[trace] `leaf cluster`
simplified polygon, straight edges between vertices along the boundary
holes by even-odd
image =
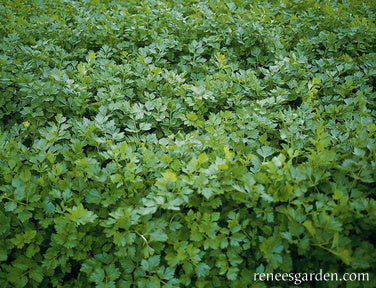
[[[255,283],[253,273],[317,272],[317,268],[336,273],[370,272],[369,283],[350,283],[347,287],[375,287],[376,243],[374,232],[376,225],[376,6],[374,1],[273,1],[190,1],[50,0],[44,1],[2,0],[0,8],[0,287],[261,287],[265,284],[288,288],[291,283]],[[327,282],[328,287],[342,287],[340,282]]]

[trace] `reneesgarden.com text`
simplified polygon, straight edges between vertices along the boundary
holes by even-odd
[[[279,282],[280,281],[291,282],[295,285],[299,285],[303,282],[315,282],[313,281],[319,282],[323,281],[327,282],[332,281],[343,281],[347,282],[364,281],[369,281],[369,273],[344,273],[341,277],[341,274],[337,273],[325,273],[320,269],[320,273],[254,273],[254,281],[271,281],[271,282],[275,281]]]

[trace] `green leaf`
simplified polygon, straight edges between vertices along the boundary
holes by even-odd
[[[5,211],[10,212],[14,211],[17,207],[17,204],[16,203],[12,201],[13,202],[7,202],[4,206]]]
[[[163,242],[167,240],[168,238],[167,234],[160,230],[156,230],[158,231],[155,231],[149,234],[150,236],[150,242],[156,241],[157,242]]]
[[[160,255],[154,255],[147,259],[143,259],[141,262],[141,264],[142,268],[146,271],[151,271],[159,265],[160,261]]]
[[[148,131],[149,130],[152,128],[152,124],[148,123],[140,123],[140,129],[144,131]]]
[[[227,279],[232,280],[232,281],[237,279],[238,274],[239,270],[237,267],[230,267],[228,270],[228,272],[226,274]]]
[[[30,278],[37,282],[37,283],[41,283],[42,282],[44,277],[43,272],[44,271],[40,268],[36,267],[34,269],[29,272],[29,274]]]
[[[98,284],[102,282],[105,278],[105,271],[101,268],[95,268],[91,274],[90,275],[89,279],[94,282]]]
[[[176,198],[176,199],[168,201],[166,205],[166,209],[173,210],[177,211],[180,210],[180,206],[184,203],[184,200],[180,198]]]
[[[88,223],[94,223],[98,216],[95,213],[84,208],[82,204],[81,203],[77,206],[73,206],[72,208],[66,210],[70,213],[70,218],[71,220],[79,225],[84,225]]]
[[[257,153],[262,157],[265,159],[266,158],[274,153],[273,148],[269,146],[262,146],[261,148],[257,149]]]
[[[199,190],[200,194],[201,194],[207,199],[208,199],[213,195],[213,191],[212,188],[206,187],[208,188],[203,188]]]
[[[157,207],[153,206],[155,207],[142,207],[138,208],[138,212],[142,215],[148,215],[153,214],[157,211]]]
[[[203,263],[199,263],[201,264],[198,264],[196,268],[197,276],[200,277],[204,277],[208,275],[209,275],[210,268],[207,264]]]

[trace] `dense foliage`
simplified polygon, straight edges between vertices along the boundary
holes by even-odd
[[[348,282],[346,287],[376,287],[376,120],[376,1],[283,0],[275,1],[213,0],[209,1],[151,0],[139,1],[103,0],[0,0],[0,287],[262,287],[269,286],[292,287],[290,283],[256,283],[253,279],[254,272],[358,272],[370,272],[369,283]],[[339,287],[343,282],[306,283],[302,287]]]

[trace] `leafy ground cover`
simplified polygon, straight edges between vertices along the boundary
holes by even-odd
[[[0,8],[0,287],[262,287],[269,286],[292,287],[291,283],[255,283],[252,273],[271,272],[366,272],[370,273],[370,282],[305,283],[301,287],[376,287],[376,227],[376,101],[376,5],[374,1],[321,1],[309,0],[251,1],[235,0],[191,1],[49,0],[43,1],[1,0]]]

